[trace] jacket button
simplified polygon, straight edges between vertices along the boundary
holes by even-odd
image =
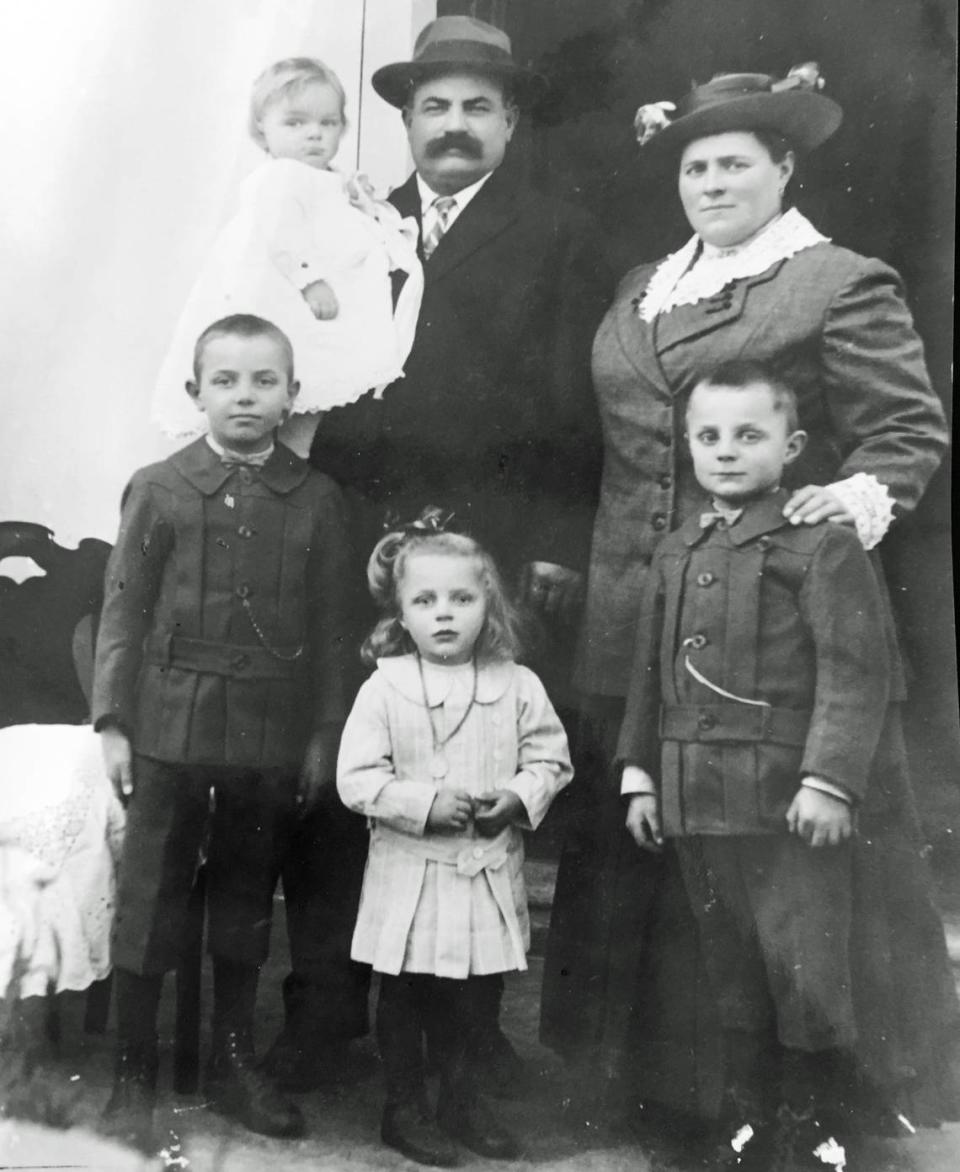
[[[241,599],[245,599],[249,597],[251,593],[250,587],[246,584],[241,584],[236,587],[235,592],[236,596]]]
[[[250,538],[255,535],[253,528],[245,524],[238,526],[237,534],[243,538]]]
[[[250,660],[248,655],[241,653],[234,656],[231,662],[235,670],[242,670],[249,666]]]
[[[662,489],[667,490],[672,486],[673,480],[671,474],[662,474],[658,480],[659,485]]]
[[[697,722],[698,728],[704,731],[708,731],[714,728],[717,722],[716,718],[711,712],[702,712],[698,715]]]
[[[653,515],[651,522],[652,527],[657,531],[661,531],[666,528],[667,520],[663,514],[657,514]]]
[[[699,573],[696,580],[698,585],[702,587],[707,587],[713,584],[716,580],[714,574],[708,571]]]
[[[484,853],[483,848],[479,847],[475,847],[472,853],[474,858],[478,860],[482,858]]]
[[[701,632],[689,638],[688,645],[695,650],[703,649],[708,643],[708,639]]]
[[[771,545],[771,539],[767,536],[761,536],[757,542],[758,547],[763,550],[769,549]]]

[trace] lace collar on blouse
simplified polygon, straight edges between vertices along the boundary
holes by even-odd
[[[649,283],[638,309],[639,317],[648,322],[680,305],[695,304],[718,293],[733,280],[758,276],[780,261],[788,258],[800,251],[828,240],[796,208],[791,208],[743,244],[727,249],[716,249],[704,244],[696,234],[678,251],[670,255],[658,266]]]

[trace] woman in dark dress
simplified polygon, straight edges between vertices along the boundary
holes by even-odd
[[[624,829],[618,778],[609,766],[622,714],[640,593],[657,542],[705,504],[683,445],[683,398],[701,376],[728,359],[743,358],[769,363],[799,394],[800,424],[810,435],[804,456],[791,467],[793,495],[784,509],[798,525],[828,519],[853,526],[869,550],[919,501],[946,448],[947,430],[898,276],[889,266],[833,244],[784,199],[798,152],[813,150],[837,130],[841,108],[820,93],[816,66],[802,66],[782,82],[760,74],[721,75],[690,93],[672,122],[669,102],[638,111],[638,136],[644,151],[671,152],[679,167],[679,191],[694,236],[677,253],[627,273],[594,342],[593,371],[604,430],[605,456],[577,678],[593,748],[591,762],[580,765],[580,808],[563,849],[548,947],[541,1024],[542,1039],[572,1060],[588,1062],[601,1077],[589,1085],[627,1086],[631,1096],[710,1116],[717,1112],[724,1056],[697,952],[696,933],[667,848],[660,857],[640,851]],[[958,1010],[948,974],[942,928],[932,905],[907,768],[899,712],[906,688],[891,617],[890,637],[895,656],[894,696],[860,821],[857,867],[860,909],[851,948],[859,975],[857,1087],[883,1088],[882,1101],[935,1121],[953,1110],[945,1077],[945,1040]]]

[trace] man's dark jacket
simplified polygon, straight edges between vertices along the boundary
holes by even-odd
[[[581,569],[586,565],[601,464],[601,437],[590,376],[590,354],[594,333],[612,294],[612,281],[601,244],[589,217],[571,206],[536,193],[503,166],[495,171],[453,224],[425,266],[425,292],[415,339],[402,379],[389,386],[379,400],[368,394],[357,403],[333,410],[321,421],[310,462],[365,499],[378,523],[390,512],[408,521],[425,505],[437,504],[456,513],[458,523],[489,544],[508,574],[526,561],[543,560]],[[389,197],[402,214],[420,219],[420,198],[414,175]],[[367,543],[377,535],[372,530],[361,536]]]

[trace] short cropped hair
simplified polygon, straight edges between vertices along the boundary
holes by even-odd
[[[774,403],[774,409],[785,414],[788,433],[796,431],[799,426],[799,414],[797,397],[794,389],[780,377],[770,365],[759,361],[736,359],[718,365],[699,379],[688,397],[687,410],[693,394],[699,387],[714,388],[746,389],[758,384],[768,388]]]
[[[199,383],[201,377],[204,355],[209,342],[215,338],[230,336],[246,338],[259,337],[269,338],[277,344],[283,352],[289,381],[294,380],[294,360],[292,344],[286,334],[270,321],[251,314],[234,314],[218,320],[206,327],[197,340],[194,348],[193,361],[194,380]]]
[[[342,83],[333,70],[317,59],[305,57],[293,57],[276,62],[261,73],[254,83],[251,98],[249,121],[249,131],[255,143],[262,148],[266,146],[261,125],[263,117],[269,107],[279,100],[293,96],[311,84],[325,84],[333,89],[339,100],[341,118],[346,122],[345,112],[346,96]]]

